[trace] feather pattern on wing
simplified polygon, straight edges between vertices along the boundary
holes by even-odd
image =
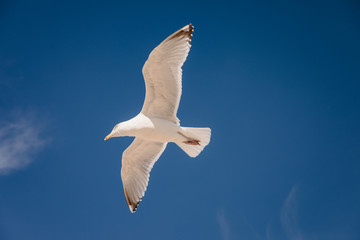
[[[125,197],[128,205],[131,212],[135,212],[139,203],[144,195],[148,184],[151,169],[162,153],[165,150],[167,143],[156,142],[139,138],[135,138],[132,144],[124,151],[122,161],[121,178],[122,178]]]
[[[179,124],[179,120],[176,116],[181,96],[182,88],[182,67],[188,55],[191,45],[190,46],[193,30],[193,25],[189,24],[171,35],[166,39],[152,51],[144,65],[142,70],[146,86],[146,94],[142,112],[146,115],[152,117],[157,117],[169,120]]]

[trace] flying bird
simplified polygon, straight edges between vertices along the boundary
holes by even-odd
[[[145,80],[146,90],[146,94],[144,104],[140,113],[135,117],[127,121],[117,124],[113,129],[110,134],[106,136],[105,140],[115,137],[127,136],[136,137],[129,147],[123,152],[121,174],[126,202],[131,212],[135,212],[139,203],[144,195],[148,184],[150,172],[153,166],[165,149],[168,143],[172,142],[176,144],[186,153],[191,157],[197,157],[207,144],[210,142],[211,132],[211,128],[201,128],[181,127],[179,119],[177,117],[177,113],[182,91],[182,67],[188,55],[194,27],[190,24],[175,32],[167,38],[151,52],[143,67],[142,72]]]

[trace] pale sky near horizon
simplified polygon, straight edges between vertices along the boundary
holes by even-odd
[[[5,0],[0,3],[0,239],[4,240],[153,239],[338,240],[360,240],[360,13],[360,4],[355,1],[210,1],[137,1],[132,3],[119,1],[85,1]],[[146,94],[141,69],[149,54],[164,38],[190,22],[195,26],[191,50],[183,68],[183,92],[178,114],[183,126],[212,128],[212,141],[196,159],[190,158],[174,144],[170,144],[152,170],[148,189],[136,213],[131,214],[125,202],[120,175],[122,153],[131,142],[132,138],[120,138],[102,141],[115,124],[135,116],[141,109]]]

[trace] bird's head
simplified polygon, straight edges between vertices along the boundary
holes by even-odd
[[[104,140],[105,141],[111,138],[116,137],[124,136],[124,132],[123,125],[124,124],[120,123],[116,125],[115,126],[111,132],[111,133],[106,136]]]

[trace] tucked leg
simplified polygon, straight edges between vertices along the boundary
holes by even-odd
[[[182,142],[189,145],[200,145],[200,140],[193,139],[185,136],[185,135],[180,132],[178,132],[180,135],[187,139],[188,140],[184,141]]]

